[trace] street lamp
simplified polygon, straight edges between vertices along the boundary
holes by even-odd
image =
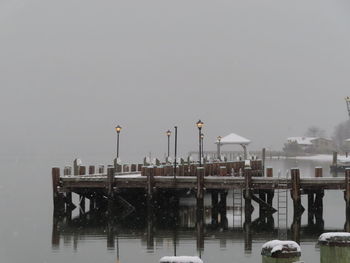
[[[220,159],[221,151],[220,152],[221,148],[220,150],[221,145],[221,141],[222,137],[220,136],[218,136],[217,139],[218,143],[217,147],[217,151],[218,159]]]
[[[122,128],[122,127],[118,125],[118,126],[115,127],[115,129],[117,133],[117,160],[119,157],[119,135]]]
[[[200,167],[202,163],[201,162],[201,130],[204,124],[200,119],[196,124],[199,130],[199,165]]]
[[[167,156],[169,159],[170,153],[170,138],[171,132],[169,129],[166,133],[168,140]]]

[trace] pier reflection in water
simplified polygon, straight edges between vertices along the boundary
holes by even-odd
[[[260,217],[255,218],[251,215],[245,216],[244,209],[230,206],[227,207],[219,202],[214,206],[209,206],[192,202],[194,198],[180,199],[175,196],[171,196],[153,205],[141,205],[131,212],[118,209],[111,211],[107,209],[94,209],[90,211],[77,213],[73,217],[71,211],[61,214],[54,214],[52,229],[52,250],[59,250],[62,242],[66,246],[71,246],[78,251],[79,243],[91,239],[96,239],[106,242],[107,249],[116,252],[117,260],[122,252],[119,245],[120,240],[131,238],[140,240],[145,251],[152,254],[156,248],[165,245],[172,246],[171,254],[178,255],[178,247],[183,242],[193,241],[196,247],[192,253],[201,256],[207,245],[214,242],[219,243],[220,249],[224,249],[229,242],[244,244],[243,250],[238,253],[250,254],[254,243],[261,243],[278,238],[278,230],[275,223],[276,217],[271,214],[264,214],[258,213]],[[287,238],[299,242],[315,242],[320,234],[325,232],[323,219],[315,215],[309,215],[307,225],[301,225],[300,217],[295,217],[287,232]]]

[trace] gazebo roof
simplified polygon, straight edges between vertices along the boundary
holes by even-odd
[[[234,133],[230,133],[230,134],[226,136],[221,138],[220,143],[221,145],[230,144],[244,145],[248,145],[251,141],[250,140],[243,137]],[[214,143],[218,144],[219,142],[218,140]]]

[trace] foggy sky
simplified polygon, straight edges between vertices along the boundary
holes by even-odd
[[[166,130],[178,125],[180,155],[197,148],[197,129],[194,124],[200,118],[204,123],[205,149],[215,149],[213,142],[217,136],[235,132],[252,140],[251,149],[270,148],[281,149],[286,137],[303,135],[309,126],[315,125],[326,130],[328,136],[332,135],[334,126],[348,118],[344,98],[350,95],[349,83],[350,57],[350,5],[344,0],[223,0],[209,1],[177,0],[142,1],[42,0],[0,0],[0,154],[65,154],[76,156],[104,153],[114,156],[116,134],[113,127],[118,124],[123,127],[121,134],[121,155],[123,160],[137,160],[149,153],[162,157],[166,151]]]

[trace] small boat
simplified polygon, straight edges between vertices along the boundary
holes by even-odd
[[[199,257],[195,256],[164,256],[166,257],[162,257],[159,262],[162,263],[203,263],[203,262]]]

